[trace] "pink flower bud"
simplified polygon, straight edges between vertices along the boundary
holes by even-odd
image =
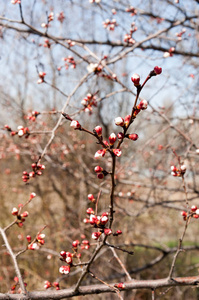
[[[113,149],[113,154],[114,152],[115,156],[120,157],[122,153],[120,149]]]
[[[116,231],[117,235],[123,234],[122,233],[122,231],[120,230],[118,230]]]
[[[195,212],[198,216],[199,214],[199,210],[198,208]]]
[[[70,273],[70,266],[62,266],[59,268],[59,272],[62,274],[66,274],[65,275]]]
[[[24,129],[20,129],[18,132],[18,136],[21,137],[24,135]]]
[[[37,243],[33,243],[33,244],[28,245],[28,249],[31,250],[38,250],[39,249],[39,245]]]
[[[129,134],[128,137],[130,140],[136,141],[138,139],[138,135],[134,133],[135,134]]]
[[[28,211],[26,211],[22,213],[21,216],[23,218],[28,217],[29,214]]]
[[[120,131],[117,135],[117,137],[119,140],[124,138],[124,134],[121,132]]]
[[[124,283],[120,283],[113,285],[119,289],[124,289],[125,287]]]
[[[101,216],[100,220],[100,224],[104,225],[108,222],[108,218],[105,214],[104,216]]]
[[[171,171],[176,172],[177,170],[176,166],[171,166]]]
[[[94,169],[95,172],[98,173],[102,172],[103,170],[103,168],[99,166],[96,166]]]
[[[74,120],[72,120],[70,126],[75,129],[79,129],[81,126],[78,121]]]
[[[171,172],[171,175],[175,177],[178,175],[176,172]]]
[[[186,165],[181,165],[180,168],[183,173],[187,172],[186,171]]]
[[[131,80],[134,84],[136,86],[140,85],[140,76],[139,75],[135,73],[134,75],[133,73],[133,77],[132,75]]]
[[[104,178],[104,174],[102,173],[98,173],[97,175],[98,179],[103,179]]]
[[[92,239],[96,240],[101,236],[101,232],[93,232],[92,235]]]
[[[110,146],[111,144],[112,146],[115,142],[117,138],[115,134],[116,133],[112,133],[109,137]]]
[[[14,216],[18,215],[18,210],[15,206],[12,210],[12,215],[14,215]]]
[[[86,211],[87,214],[94,214],[94,210],[92,208],[88,208]]]
[[[65,262],[68,264],[72,264],[72,257],[66,257]]]
[[[88,196],[88,200],[92,201],[90,202],[95,202],[95,198],[94,198],[93,194],[89,194]]]
[[[191,205],[191,210],[194,211],[198,210],[197,209],[197,206],[193,205],[192,207]]]
[[[88,218],[84,218],[83,221],[84,224],[86,224],[90,223],[90,220]]]
[[[127,127],[130,121],[131,117],[130,115],[127,115],[124,120],[125,126]]]
[[[98,223],[98,218],[93,214],[91,214],[90,217],[90,224],[93,225]]]
[[[121,117],[117,117],[117,119],[116,117],[114,121],[117,126],[124,126],[124,119]]]
[[[105,149],[101,149],[96,152],[94,157],[97,159],[99,159],[105,156],[106,150]]]
[[[100,126],[96,126],[94,129],[99,137],[100,136],[102,135],[102,127]]]
[[[65,260],[66,257],[66,251],[61,251],[60,254]]]
[[[45,234],[42,234],[42,233],[38,235],[37,238],[39,240],[44,239],[45,238]]]
[[[32,192],[30,195],[30,199],[34,199],[32,198],[36,197],[36,193]]]
[[[78,248],[76,247],[80,244],[79,240],[74,240],[76,241],[73,241],[72,245],[74,248]]]
[[[35,177],[36,173],[35,175],[35,172],[31,171],[33,172],[31,172],[27,175],[30,175],[28,176],[32,178]]]
[[[148,103],[146,100],[141,100],[139,104],[138,103],[137,108],[143,110],[147,109]]]
[[[111,235],[112,234],[112,230],[108,228],[105,228],[104,230],[104,234],[107,235]]]
[[[158,75],[162,73],[162,68],[157,66],[154,67],[154,73],[155,71],[156,75]]]
[[[184,218],[185,217],[187,216],[187,212],[183,211],[182,210],[181,214]]]
[[[51,287],[52,286],[50,282],[49,281],[45,281],[44,288],[47,289]]]
[[[31,241],[31,236],[29,235],[27,235],[26,238],[29,244]]]

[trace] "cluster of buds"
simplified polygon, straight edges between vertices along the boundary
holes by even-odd
[[[196,205],[192,205],[191,209],[190,209],[189,213],[185,211],[182,211],[181,214],[184,220],[185,221],[186,221],[188,216],[192,217],[196,219],[198,219],[199,217],[199,209]]]
[[[106,175],[110,174],[108,172],[101,167],[100,166],[96,166],[94,169],[94,170],[97,175],[98,179],[103,179]]]
[[[20,227],[24,226],[23,225],[23,222],[25,222],[25,218],[28,217],[29,213],[26,211],[25,210],[22,214],[21,211],[24,206],[23,204],[19,204],[17,209],[15,206],[12,210],[12,215],[17,217],[16,224]],[[29,200],[26,202],[29,203],[34,197],[35,199],[36,195],[33,191],[30,195]]]
[[[70,39],[66,41],[69,47],[73,47],[75,44],[75,42],[70,40]]]
[[[137,32],[137,26],[136,28],[134,21],[131,25],[130,33],[129,34],[125,34],[124,38],[124,42],[125,42],[132,45],[135,44],[135,40],[133,39],[132,35],[136,30]]]
[[[49,23],[54,20],[54,14],[52,11],[48,16],[48,22],[46,23],[42,23],[41,26],[43,28],[47,28],[51,25]]]
[[[184,165],[181,165],[179,169],[175,166],[171,166],[171,175],[175,177],[181,177],[185,174],[186,170],[186,165],[182,164]]]
[[[77,253],[78,247],[80,244],[79,240],[74,240],[76,241],[73,241],[72,245],[74,252],[74,253],[64,251],[64,250],[60,252],[60,260],[65,262],[68,265],[63,265],[59,268],[59,272],[62,274],[66,274],[65,275],[70,273],[70,270],[73,265],[73,258],[80,258],[81,256],[80,252],[79,254]]]
[[[57,15],[57,20],[61,23],[63,23],[64,19],[65,19],[64,12],[62,11],[58,14]]]
[[[39,84],[40,84],[44,82],[44,78],[46,74],[45,72],[39,72],[38,76],[39,74],[39,78],[37,82]]]
[[[16,282],[11,286],[10,291],[9,293],[12,294],[16,293],[19,294],[22,292],[21,289],[21,288],[18,288],[17,292],[16,289],[18,287],[19,287],[19,279],[16,275],[14,278],[14,282]],[[26,287],[27,285],[28,284],[24,282],[24,286]]]
[[[64,56],[63,61],[65,61],[65,68],[66,70],[70,67],[68,66],[71,65],[71,68],[75,69],[76,67],[76,63],[73,57],[74,56],[67,56],[69,57],[65,57]]]
[[[140,102],[136,107],[133,112],[133,118],[134,118],[139,114],[141,110],[146,110],[148,106],[148,102],[145,100],[141,100]]]
[[[171,57],[172,57],[175,50],[175,49],[176,48],[172,47],[168,50],[170,51],[166,51],[163,56],[164,58]]]
[[[29,250],[36,250],[41,249],[39,248],[45,244],[45,234],[41,233],[37,235],[33,242],[31,242],[31,237],[30,235],[26,236],[26,238],[29,244],[28,247]]]
[[[51,46],[51,44],[49,40],[47,39],[45,39],[44,42],[43,46],[46,48],[50,48]]]
[[[89,216],[89,218],[85,218],[84,221],[84,223],[88,224],[88,223],[96,228],[104,229],[105,226],[108,221],[108,212],[103,212],[101,216],[97,216],[94,214],[94,210],[92,208],[88,208],[87,211],[86,211]]]
[[[137,14],[137,10],[132,6],[130,6],[130,7],[125,9],[126,12],[131,13],[131,16],[133,16]]]
[[[178,40],[181,40],[182,39],[182,35],[185,34],[186,30],[184,27],[181,31],[182,32],[176,33],[176,35],[178,38]]]
[[[98,74],[102,71],[103,67],[102,65],[95,63],[97,64],[91,63],[87,66],[88,73],[89,72],[90,73],[95,72],[95,74]]]
[[[36,111],[32,111],[31,114],[26,117],[26,119],[30,120],[31,121],[35,121],[37,117],[40,113]]]
[[[84,107],[84,111],[87,112],[91,113],[94,105],[95,108],[97,106],[96,97],[96,93],[94,94],[88,93],[86,97],[81,101],[81,103]]]
[[[74,255],[73,253],[74,257],[80,258],[81,256],[80,252],[78,255],[77,252],[79,246],[83,251],[84,249],[87,250],[90,248],[90,244],[88,240],[84,239],[83,239],[81,243],[80,242],[79,240],[76,240],[72,242],[72,246],[75,253]]]
[[[9,131],[11,136],[18,135],[20,137],[25,136],[25,138],[28,138],[30,134],[29,128],[28,127],[18,126],[18,131],[13,131],[10,126],[6,125],[3,127],[8,131]]]
[[[118,26],[118,25],[115,19],[109,20],[110,19],[106,19],[103,23],[103,27],[106,28],[111,31],[114,31],[115,27]]]
[[[24,182],[28,182],[29,179],[32,178],[36,177],[37,175],[40,176],[42,175],[42,172],[45,168],[45,166],[41,164],[34,163],[30,166],[32,167],[32,171],[28,173],[29,172],[24,171],[23,174],[22,178]]]
[[[25,220],[28,216],[29,215],[28,211],[23,211],[25,212],[21,213],[20,214],[21,208],[24,206],[21,204],[18,205],[19,208],[14,207],[12,210],[12,212],[11,212],[13,216],[16,216],[17,218],[16,224],[20,227],[22,227],[24,222],[25,222]]]
[[[60,290],[60,287],[58,282],[56,282],[50,283],[49,281],[45,281],[44,284],[44,288],[47,289],[53,287],[57,289],[55,290]]]
[[[48,22],[50,22],[54,20],[54,14],[55,13],[51,12],[50,13],[48,16]]]

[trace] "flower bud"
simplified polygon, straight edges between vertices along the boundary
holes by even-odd
[[[154,69],[155,74],[158,75],[162,73],[162,68],[157,66],[155,66]]]
[[[99,137],[100,136],[102,135],[102,127],[100,126],[96,126],[94,129]]]
[[[92,239],[96,240],[101,236],[101,232],[93,232],[92,235]]]
[[[80,244],[79,240],[74,240],[76,241],[73,241],[72,245],[74,248],[78,248],[76,247]]]
[[[18,215],[18,210],[15,206],[12,210],[12,215],[14,215],[14,216]]]
[[[29,235],[27,235],[26,238],[29,244],[31,241],[31,236]]]
[[[120,127],[124,126],[124,119],[121,117],[117,117],[117,119],[116,117],[114,121],[117,126],[122,126]]]
[[[111,144],[112,146],[115,142],[117,138],[115,134],[116,133],[112,133],[109,137],[110,146]]]
[[[105,156],[106,150],[105,149],[101,149],[96,152],[94,157],[97,159],[99,159]]]
[[[115,156],[120,157],[122,153],[120,149],[113,149],[113,154],[114,152]]]
[[[88,200],[92,201],[90,202],[95,202],[95,198],[94,198],[93,194],[89,194],[88,196]]]
[[[70,266],[62,266],[59,268],[59,272],[62,274],[66,274],[64,275],[69,274],[70,270]]]
[[[134,133],[135,134],[128,134],[127,137],[131,140],[136,141],[138,139],[138,135]]]
[[[95,172],[98,173],[102,172],[103,170],[103,168],[99,166],[96,166],[94,169]]]
[[[117,137],[119,140],[124,138],[124,134],[121,132],[120,131],[117,135]]]
[[[139,75],[135,73],[135,75],[134,73],[132,77],[131,78],[132,83],[133,82],[135,86],[139,86],[140,84],[140,76]]]
[[[78,121],[74,120],[72,120],[70,126],[75,129],[79,129],[81,126]]]
[[[130,115],[127,115],[124,120],[124,121],[126,128],[129,124],[131,117]]]
[[[98,179],[103,179],[104,178],[104,174],[102,173],[98,173],[97,175]]]
[[[137,108],[143,110],[147,109],[148,103],[146,100],[141,100],[139,104],[138,103]]]
[[[94,210],[91,208],[89,208],[86,210],[87,214],[94,214]]]
[[[105,228],[104,230],[104,234],[107,235],[111,235],[112,234],[112,230],[108,228]]]

